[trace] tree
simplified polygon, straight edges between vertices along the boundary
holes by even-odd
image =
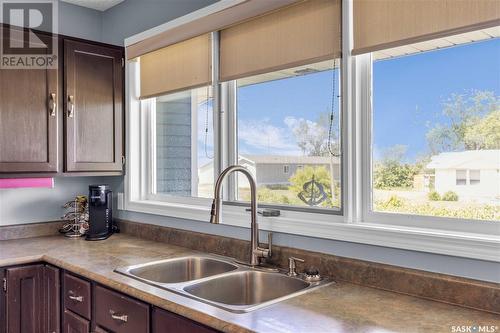
[[[426,135],[429,147],[432,154],[436,154],[446,151],[481,149],[484,139],[477,136],[479,134],[490,134],[488,130],[482,132],[478,130],[472,134],[466,135],[470,128],[481,122],[481,120],[500,109],[500,100],[493,92],[485,91],[474,91],[464,94],[452,94],[443,104],[442,114],[447,118],[447,122],[443,124],[439,123],[430,128]]]
[[[332,201],[331,180],[331,176],[329,172],[326,167],[322,166],[318,167],[306,166],[300,170],[297,170],[293,176],[289,180],[290,184],[289,190],[298,198],[300,193],[304,192],[304,185],[314,179],[314,181],[321,185],[327,197],[327,199],[320,205],[323,206],[330,207],[336,205]],[[315,197],[320,197],[321,194],[317,187],[312,189]],[[338,192],[338,188],[336,185],[334,191]],[[335,193],[335,197],[338,198],[338,193]]]
[[[472,147],[475,149],[500,149],[500,109],[492,112],[484,118],[475,121],[471,123],[469,127],[465,131],[464,140],[467,146]]]
[[[378,189],[403,188],[408,188],[413,186],[413,177],[419,172],[422,167],[421,164],[412,165],[404,162],[407,149],[407,146],[403,145],[395,145],[384,150],[381,160],[375,164],[374,173],[374,187]]]
[[[294,119],[293,124],[289,124],[295,137],[297,144],[305,156],[330,156],[328,137],[330,126],[330,115],[327,113],[321,113],[316,121],[313,121],[301,118],[302,119]],[[332,124],[332,128],[330,140],[331,150],[334,152],[338,152],[339,148],[338,132],[338,122],[335,114]]]

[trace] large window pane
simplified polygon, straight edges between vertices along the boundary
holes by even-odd
[[[333,61],[256,76],[237,81],[238,157],[239,163],[249,168],[257,179],[259,203],[301,207],[340,208],[341,168],[340,150],[338,69],[333,70],[334,66]],[[237,199],[243,201],[248,201],[250,197],[249,186],[246,178],[239,176]]]
[[[156,188],[156,194],[165,194],[177,196],[213,197],[213,157],[214,159],[212,101],[210,97],[211,90],[207,87],[156,97],[155,106],[156,172],[155,182]]]
[[[386,212],[485,220],[500,220],[500,39],[488,40],[374,62],[373,67],[373,211]],[[389,52],[375,54],[375,58],[385,57]],[[445,45],[450,42],[442,40],[435,43]]]

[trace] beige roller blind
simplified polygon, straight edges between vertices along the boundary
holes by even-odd
[[[147,98],[187,89],[211,84],[211,38],[210,34],[205,34],[155,51],[144,55],[140,57],[140,92],[141,98]]]
[[[500,0],[354,0],[353,6],[354,18],[354,47],[353,54],[359,54],[423,41],[484,28],[500,25]]]
[[[192,19],[187,19],[187,15],[171,22],[172,27],[153,36],[127,46],[127,58],[132,59],[142,55],[178,42],[207,33],[225,28],[234,24],[265,13],[291,4],[300,0],[237,0],[234,5],[228,7],[204,16]]]
[[[306,0],[259,17],[228,28],[221,31],[220,36],[220,79],[224,81],[283,69],[340,57],[341,43],[340,31],[341,27],[341,13],[340,0]]]

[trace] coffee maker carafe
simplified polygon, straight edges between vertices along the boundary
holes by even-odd
[[[109,187],[109,185],[89,185],[89,228],[86,236],[86,240],[103,240],[108,238],[113,233],[114,229],[112,214],[112,192]]]

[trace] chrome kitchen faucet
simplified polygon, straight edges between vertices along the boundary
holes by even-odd
[[[267,258],[271,257],[272,251],[272,233],[268,233],[268,247],[267,249],[259,247],[259,232],[257,220],[257,192],[256,181],[248,169],[239,165],[234,165],[225,169],[219,176],[215,184],[215,191],[211,211],[211,217],[210,222],[214,224],[219,224],[219,220],[221,205],[221,200],[220,196],[222,183],[225,177],[233,172],[237,171],[243,173],[247,178],[250,184],[251,198],[251,253],[250,266],[258,266],[260,263],[260,258]]]

